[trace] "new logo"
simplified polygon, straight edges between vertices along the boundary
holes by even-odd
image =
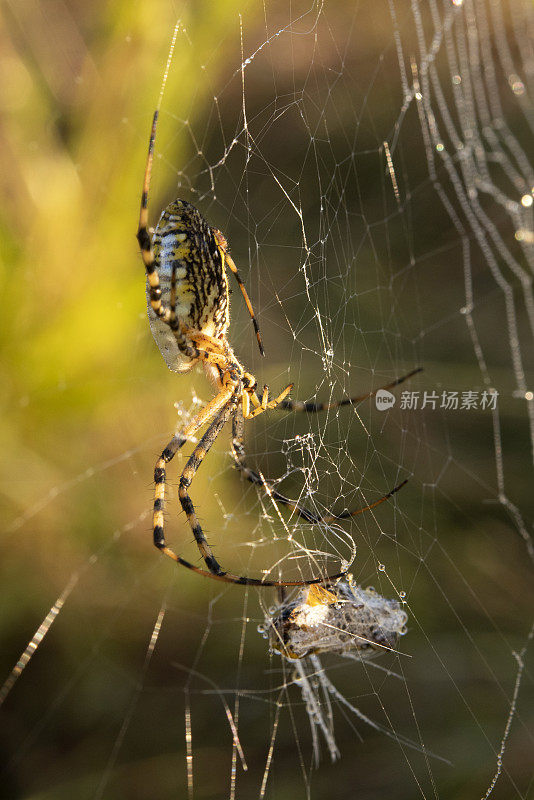
[[[377,410],[383,411],[387,410],[394,406],[396,399],[394,395],[390,392],[384,389],[380,389],[376,392],[375,401]]]

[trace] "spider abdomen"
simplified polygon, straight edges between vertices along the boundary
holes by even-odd
[[[228,282],[218,242],[212,230],[200,212],[192,205],[185,201],[177,200],[167,206],[160,218],[153,237],[155,264],[159,275],[162,304],[173,311],[180,326],[218,339],[225,334],[229,324]],[[168,367],[176,372],[187,369],[189,359],[180,346],[170,327],[156,316],[149,302],[148,311],[151,331]]]

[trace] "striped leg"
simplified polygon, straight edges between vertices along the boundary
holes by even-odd
[[[345,406],[357,404],[376,395],[378,391],[391,389],[401,384],[423,370],[424,368],[418,367],[402,377],[396,379],[389,384],[381,387],[366,394],[350,398],[344,398],[338,401],[317,403],[289,400],[282,400],[276,407],[282,410],[313,413],[334,409]]]
[[[263,345],[259,328],[253,309],[252,305],[247,293],[246,289],[235,264],[227,249],[228,245],[220,231],[214,230],[215,235],[219,238],[220,246],[224,260],[234,275],[238,284],[245,302],[248,311],[252,321],[261,355],[265,356]]]
[[[147,160],[144,177],[138,230],[137,237],[145,267],[149,288],[149,294],[151,306],[155,314],[165,323],[169,323],[171,314],[170,309],[166,309],[162,306],[160,282],[156,267],[154,254],[148,230],[148,199],[158,115],[158,111],[156,111],[153,118]]]
[[[244,432],[243,411],[239,408],[234,416],[232,436],[232,452],[237,467],[247,480],[254,484],[258,485],[276,501],[287,507],[306,521],[313,524],[330,523],[339,520],[351,518],[374,508],[388,499],[407,483],[407,479],[395,487],[385,495],[373,503],[361,508],[351,511],[346,511],[336,514],[319,515],[310,511],[296,501],[290,499],[275,489],[269,481],[264,481],[260,475],[247,466],[245,450],[243,444]]]
[[[240,576],[224,571],[216,559],[198,521],[188,490],[199,467],[231,415],[235,412],[239,397],[235,396],[228,401],[219,412],[196,447],[181,475],[179,489],[179,496],[181,504],[193,533],[200,552],[208,569],[202,569],[185,560],[162,542],[158,545],[163,552],[177,563],[203,576],[229,583],[244,585],[251,585],[267,587],[302,586],[332,581],[347,574],[343,572],[316,579],[297,581],[273,581]]]
[[[155,493],[153,519],[153,535],[154,545],[165,552],[166,547],[164,529],[165,492],[166,484],[166,464],[172,460],[176,453],[195,432],[203,425],[209,422],[228,402],[235,390],[234,384],[229,384],[226,388],[222,389],[216,397],[202,409],[184,429],[173,437],[160,456],[154,469]]]
[[[265,484],[260,475],[247,466],[244,445],[244,419],[242,409],[238,408],[234,416],[232,426],[232,452],[236,466],[246,479],[252,483],[260,486],[266,491]],[[308,522],[315,523],[320,521],[319,517],[294,501],[284,496],[273,487],[270,482],[267,482],[270,496],[276,501],[288,507]]]
[[[249,410],[245,415],[245,419],[251,419],[268,410],[276,408],[282,403],[293,387],[293,384],[289,384],[276,398],[269,400],[269,390],[267,386],[264,387],[261,399],[258,396],[255,391],[250,391],[247,393],[250,400],[255,408],[251,411]]]

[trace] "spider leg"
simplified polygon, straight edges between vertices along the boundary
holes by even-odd
[[[216,559],[207,541],[197,518],[188,490],[198,469],[230,416],[234,413],[240,396],[234,390],[233,394],[221,408],[191,455],[180,477],[179,492],[180,501],[200,552],[207,566],[207,570],[195,566],[178,555],[170,548],[166,546],[163,537],[154,542],[158,548],[177,563],[203,576],[229,583],[244,585],[251,585],[267,587],[298,586],[303,586],[316,584],[334,580],[345,575],[346,571],[333,575],[315,579],[295,581],[273,581],[240,576],[224,571]],[[174,451],[182,445],[178,444]]]
[[[166,484],[166,464],[172,460],[177,452],[196,431],[214,417],[229,400],[234,392],[235,386],[231,384],[220,391],[218,395],[203,408],[183,430],[175,435],[164,449],[156,463],[154,474],[155,487],[153,521],[153,535],[154,545],[159,549],[164,550],[166,546],[165,542],[164,527],[165,494]]]
[[[423,367],[418,367],[402,377],[396,379],[389,384],[381,387],[363,395],[350,398],[344,398],[338,401],[317,403],[318,402],[307,402],[292,400],[284,400],[275,406],[281,410],[314,413],[320,412],[324,410],[330,410],[349,405],[354,405],[376,395],[378,391],[391,389],[401,384],[419,372],[423,371]]]
[[[270,482],[265,480],[247,465],[245,451],[243,443],[244,439],[244,420],[242,410],[238,408],[233,418],[232,433],[232,452],[236,466],[248,481],[259,486],[276,501],[289,508],[293,512],[311,524],[330,523],[339,520],[351,518],[374,508],[387,500],[407,483],[407,478],[378,500],[366,506],[350,511],[345,511],[338,514],[331,514],[319,515],[309,510],[296,501],[288,498],[277,490]]]
[[[198,346],[202,348],[205,352],[216,353],[220,354],[224,352],[222,343],[220,338],[213,337],[200,331],[195,331],[189,328],[182,328],[183,332]]]
[[[266,356],[264,350],[259,328],[253,309],[252,305],[243,282],[236,267],[235,263],[229,253],[225,249],[224,254],[224,258],[228,266],[234,275],[238,284],[242,294],[254,327],[259,349],[262,356]]]
[[[242,409],[237,409],[232,421],[232,452],[236,466],[248,481],[252,483],[260,486],[267,491],[264,481],[261,476],[249,467],[246,462],[246,455],[244,447],[244,417]],[[276,501],[288,507],[308,522],[312,523],[316,523],[321,521],[320,517],[282,494],[267,481],[270,496]]]
[[[153,159],[158,113],[157,109],[153,118],[147,160],[144,177],[138,230],[137,237],[145,267],[149,288],[150,303],[155,314],[167,324],[170,319],[170,309],[166,309],[162,306],[160,281],[156,266],[150,235],[148,231],[148,199]]]
[[[245,417],[247,419],[251,419],[269,409],[273,409],[280,406],[281,403],[285,402],[284,399],[291,390],[294,384],[290,384],[275,398],[269,401],[269,391],[267,386],[264,387],[261,399],[258,396],[255,391],[250,391],[249,395],[253,405],[255,406],[254,410],[249,412]]]
[[[326,576],[320,578],[301,581],[271,581],[267,580],[250,578],[243,576],[241,577],[228,573],[215,574],[209,571],[196,566],[176,554],[170,548],[166,548],[165,554],[171,557],[175,562],[201,576],[227,583],[242,585],[247,585],[270,588],[294,587],[307,586],[332,582],[347,575],[347,570],[334,575]]]

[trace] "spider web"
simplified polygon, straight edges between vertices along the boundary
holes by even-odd
[[[239,291],[233,291],[230,341],[246,367],[275,392],[292,381],[294,399],[328,401],[375,390],[421,365],[423,372],[391,391],[396,401],[384,412],[371,400],[317,414],[266,413],[244,427],[248,462],[280,491],[318,514],[366,506],[409,477],[409,483],[389,501],[349,522],[307,525],[232,470],[228,436],[223,432],[195,479],[190,493],[220,562],[235,573],[296,579],[349,566],[356,582],[402,604],[409,629],[395,650],[374,659],[324,654],[293,662],[269,651],[268,630],[278,603],[274,592],[217,585],[162,562],[149,548],[152,463],[170,437],[212,394],[204,375],[170,376],[148,334],[139,259],[122,252],[126,333],[106,326],[107,334],[134,344],[119,351],[127,389],[117,396],[113,371],[104,369],[87,426],[69,417],[69,435],[82,443],[51,470],[30,457],[30,492],[5,482],[8,505],[7,544],[23,543],[14,558],[13,602],[21,608],[7,624],[5,682],[0,692],[5,734],[4,796],[286,798],[349,797],[527,797],[532,790],[532,571],[533,565],[531,469],[534,444],[532,265],[534,260],[532,147],[534,72],[534,15],[526,0],[405,3],[294,3],[279,7],[216,9],[207,23],[187,8],[180,17],[160,118],[150,205],[151,220],[175,195],[191,201],[228,239],[259,319],[268,358],[261,360]],[[136,160],[128,165],[132,212],[125,235],[132,235],[151,110],[135,104],[120,131],[135,142]],[[177,477],[185,461],[172,462],[167,520],[169,542],[187,558],[197,558],[178,508]],[[73,368],[44,400],[60,409],[81,390]],[[158,81],[175,9],[166,9],[158,30]],[[21,390],[14,401],[23,409],[34,404]],[[14,436],[12,451],[28,455]]]

